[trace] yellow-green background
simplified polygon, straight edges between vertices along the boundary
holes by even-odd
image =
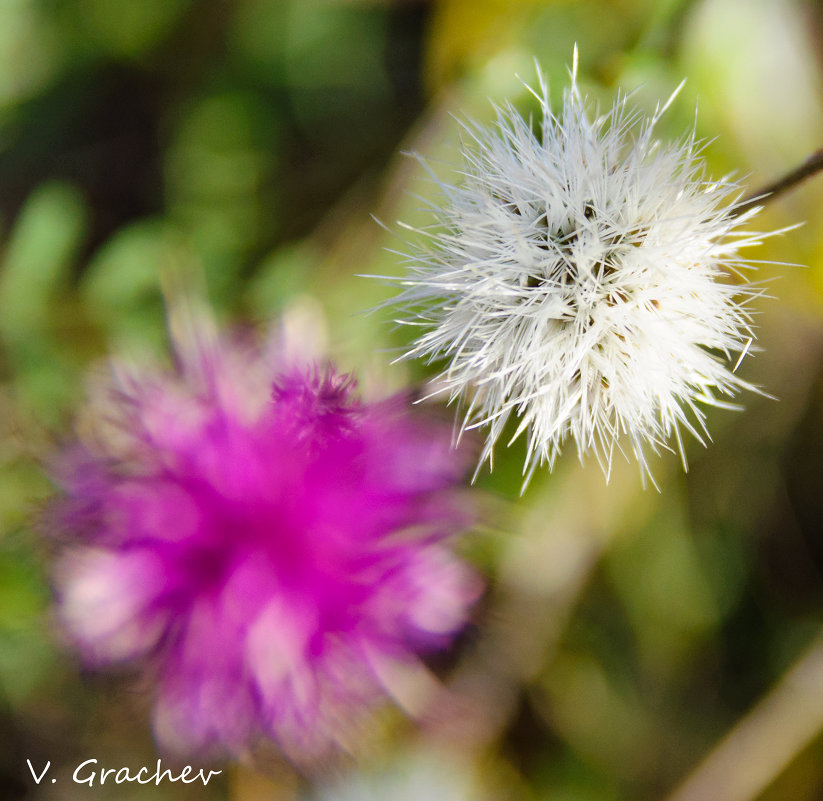
[[[823,143],[823,8],[814,0],[430,0],[0,0],[0,788],[0,798],[295,799],[310,785],[272,755],[263,765],[233,766],[210,788],[74,785],[72,766],[94,756],[109,766],[154,764],[145,697],[127,679],[88,674],[59,644],[49,611],[48,563],[54,546],[37,529],[51,487],[46,475],[53,450],[68,437],[88,369],[110,352],[164,352],[163,285],[181,280],[202,286],[225,324],[285,319],[315,337],[342,369],[358,371],[365,392],[378,396],[425,377],[424,366],[389,363],[408,340],[387,312],[363,313],[391,295],[392,288],[356,274],[399,274],[397,242],[373,221],[422,223],[421,200],[437,196],[408,150],[447,165],[458,160],[458,116],[490,120],[492,100],[534,110],[516,74],[534,81],[536,58],[559,97],[576,42],[582,86],[605,105],[620,86],[648,113],[687,76],[688,83],[660,125],[660,136],[678,138],[696,122],[713,175],[733,173],[751,190],[797,164]],[[499,454],[494,474],[482,473],[475,490],[483,522],[465,543],[467,554],[489,578],[490,589],[455,651],[429,667],[454,692],[455,704],[417,726],[388,711],[358,757],[319,767],[314,780],[365,774],[346,799],[637,801],[666,798],[679,787],[691,801],[756,798],[801,801],[823,798],[823,469],[823,181],[820,177],[769,206],[756,223],[765,230],[806,223],[751,252],[773,297],[757,302],[760,352],[744,361],[741,374],[777,398],[747,397],[745,412],[709,411],[710,448],[690,442],[688,476],[673,454],[652,462],[662,492],[641,489],[636,466],[619,463],[608,486],[594,463],[580,467],[570,449],[553,475],[541,474],[519,499],[522,442]],[[49,759],[58,783],[35,786],[25,758],[39,768]]]

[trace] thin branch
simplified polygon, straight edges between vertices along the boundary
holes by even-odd
[[[796,169],[774,182],[762,188],[751,195],[734,208],[733,215],[738,217],[753,208],[761,205],[772,200],[823,169],[823,147],[814,153]]]

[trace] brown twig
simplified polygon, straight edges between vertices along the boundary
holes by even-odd
[[[796,169],[774,182],[764,187],[752,194],[735,207],[733,212],[734,216],[739,216],[753,208],[761,205],[772,200],[823,169],[823,147],[814,153]]]

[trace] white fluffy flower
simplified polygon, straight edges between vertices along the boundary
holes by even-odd
[[[682,429],[701,440],[706,434],[701,404],[730,407],[724,399],[752,386],[734,373],[753,338],[748,301],[762,291],[741,276],[740,247],[757,243],[764,235],[737,230],[756,210],[737,214],[738,186],[728,181],[708,181],[694,131],[678,143],[663,143],[654,137],[655,126],[672,99],[648,118],[631,109],[624,94],[605,115],[592,106],[576,85],[576,62],[557,117],[552,113],[544,79],[536,95],[542,112],[537,131],[509,104],[498,110],[496,125],[488,129],[467,123],[462,181],[457,187],[437,180],[444,198],[432,226],[411,230],[425,240],[412,245],[400,298],[410,316],[401,321],[424,329],[404,358],[446,359],[438,385],[464,408],[463,429],[486,426],[488,433],[481,461],[492,460],[493,449],[513,413],[512,440],[527,433],[526,482],[541,463],[552,467],[567,437],[574,440],[580,457],[591,450],[608,476],[615,448],[632,452],[647,475],[646,450],[657,451],[674,439],[682,455]]]

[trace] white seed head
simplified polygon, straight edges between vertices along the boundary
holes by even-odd
[[[648,118],[631,109],[625,94],[604,115],[579,92],[574,69],[558,115],[552,113],[545,81],[540,78],[540,117],[536,131],[510,104],[497,109],[496,123],[489,128],[464,123],[462,182],[452,186],[433,177],[442,191],[442,205],[433,207],[434,224],[413,230],[418,240],[410,245],[400,301],[409,315],[400,321],[424,329],[404,357],[446,361],[437,385],[464,409],[460,431],[485,426],[487,436],[480,464],[489,459],[510,417],[518,418],[511,441],[526,433],[525,482],[539,465],[553,466],[566,439],[573,438],[580,458],[591,451],[608,477],[615,449],[635,455],[644,477],[648,474],[647,453],[676,442],[682,455],[681,429],[702,440],[706,433],[701,405],[732,406],[725,399],[753,386],[735,375],[736,363],[753,341],[748,302],[762,291],[741,275],[740,247],[757,243],[764,235],[737,230],[757,210],[735,213],[741,189],[733,182],[708,180],[694,130],[677,143],[661,142],[654,137],[655,126],[672,99]]]

